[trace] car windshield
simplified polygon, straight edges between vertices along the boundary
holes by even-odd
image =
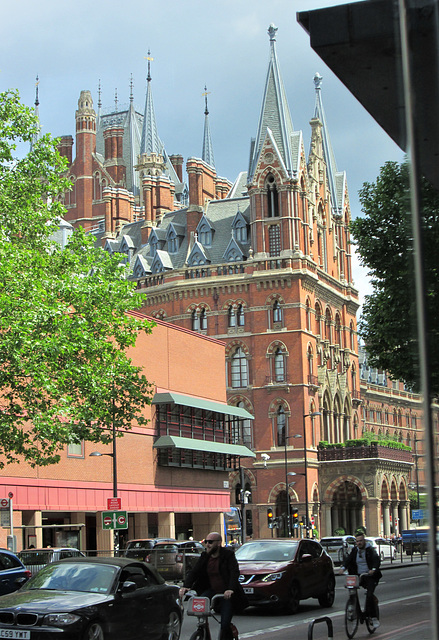
[[[328,538],[320,540],[320,544],[324,547],[335,546],[342,546],[343,544],[343,540],[339,538]]]
[[[23,551],[18,554],[18,556],[24,565],[44,565],[48,564],[51,560],[53,552],[52,550],[42,550],[34,551],[31,550],[27,551]]]
[[[267,542],[254,542],[244,544],[237,550],[235,555],[238,561],[271,562],[283,562],[293,560],[298,546],[298,542],[288,542],[284,543],[280,542],[275,543]]]
[[[71,563],[63,563],[59,564],[50,564],[45,567],[25,584],[21,590],[45,589],[52,590],[61,590],[87,592],[91,592],[103,594],[108,594],[111,588],[118,569],[112,566],[103,564]]]

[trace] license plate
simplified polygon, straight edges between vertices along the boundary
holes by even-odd
[[[15,640],[30,640],[31,635],[29,630],[6,629],[0,629],[0,638],[5,638]]]
[[[254,592],[254,588],[252,587],[244,587],[243,590],[244,588],[244,593],[247,594],[253,594]]]

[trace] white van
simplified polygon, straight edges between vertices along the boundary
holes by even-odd
[[[331,558],[333,561],[334,565],[341,565],[355,546],[355,537],[351,535],[345,535],[343,536],[339,536],[325,537],[320,540],[320,543],[325,551]]]

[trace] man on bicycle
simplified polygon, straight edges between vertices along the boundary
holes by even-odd
[[[352,550],[342,566],[340,568],[340,574],[346,571],[352,575],[368,574],[362,576],[360,584],[366,589],[366,608],[372,620],[373,627],[376,629],[380,626],[376,605],[377,601],[374,592],[377,585],[382,575],[380,568],[380,557],[371,545],[366,540],[363,533],[359,533],[355,535],[356,541],[356,547]]]
[[[247,599],[239,582],[239,567],[233,550],[221,546],[222,540],[221,535],[217,532],[210,532],[204,542],[207,549],[201,555],[197,562],[184,580],[184,585],[180,590],[181,599],[189,589],[194,589],[198,595],[210,597],[223,592],[224,598],[221,603],[221,640],[229,640],[233,639],[231,624],[233,613],[244,609],[248,604]]]

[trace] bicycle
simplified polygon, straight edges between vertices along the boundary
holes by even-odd
[[[363,610],[361,607],[360,598],[358,593],[362,576],[366,576],[369,574],[361,574],[360,576],[354,575],[347,575],[345,586],[348,590],[348,598],[345,610],[345,628],[347,636],[349,639],[353,638],[358,628],[359,623],[365,623],[369,633],[372,634],[377,630],[373,623],[372,618],[367,611],[367,599]],[[377,618],[379,614],[378,609],[378,602],[376,599],[376,606]]]
[[[210,601],[209,597],[193,595],[191,592],[186,592],[190,597],[188,602],[187,611],[187,615],[197,617],[197,628],[190,637],[190,640],[212,640],[209,623],[209,617],[213,617],[218,623],[221,623],[219,619],[214,616],[214,602],[224,597],[224,594],[215,594]],[[231,622],[231,630],[234,640],[238,640],[238,632],[234,624]],[[221,630],[220,628],[218,637],[220,640]]]

